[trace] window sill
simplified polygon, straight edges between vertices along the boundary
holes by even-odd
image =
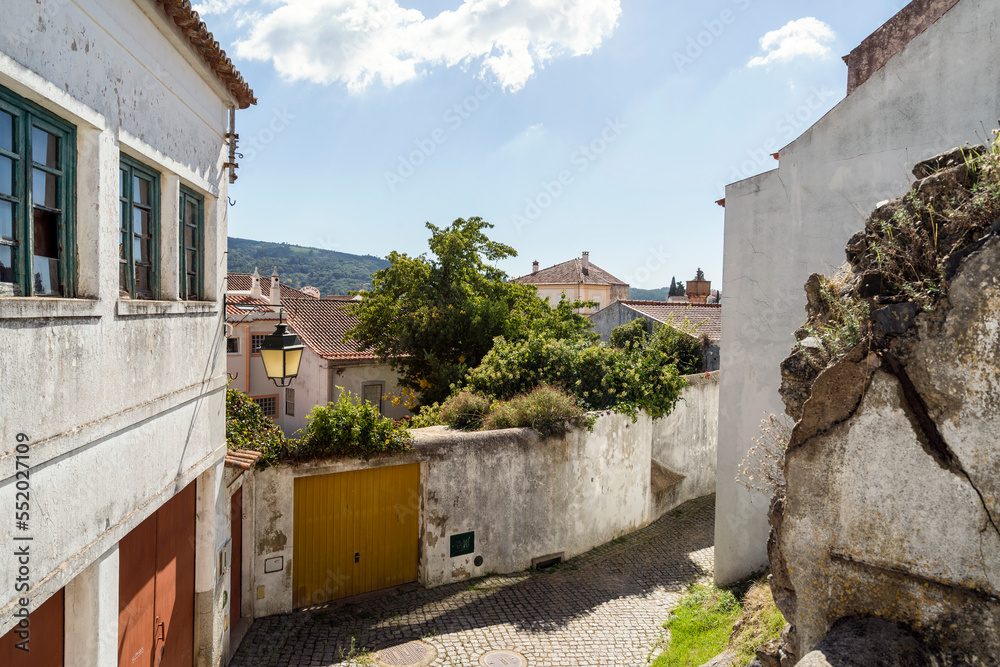
[[[38,297],[1,297],[0,302],[0,319],[53,318],[97,318],[102,316],[101,301],[94,299],[77,299]]]
[[[218,302],[172,301],[118,299],[116,306],[116,311],[118,316],[150,316],[183,314],[211,314],[219,312]]]

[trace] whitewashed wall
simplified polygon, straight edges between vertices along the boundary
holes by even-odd
[[[0,505],[14,507],[13,454],[17,432],[30,436],[33,553],[30,596],[32,609],[68,583],[66,609],[85,608],[95,616],[67,625],[67,646],[81,646],[77,660],[100,662],[117,636],[117,541],[185,486],[197,480],[199,509],[196,596],[201,609],[221,609],[215,555],[226,541],[221,469],[224,452],[224,343],[220,305],[226,237],[226,184],[222,168],[230,100],[205,65],[153,2],[120,0],[37,3],[33,0],[3,0],[0,36],[0,84],[77,126],[76,221],[79,299],[0,298]],[[134,302],[118,299],[118,169],[121,153],[130,155],[161,172],[160,301]],[[177,200],[181,183],[205,196],[206,303],[175,302],[178,262]],[[223,612],[211,612],[196,619],[199,664],[218,663]],[[0,592],[0,633],[11,627],[15,593],[9,585]],[[0,581],[13,581],[14,560],[0,556]]]
[[[992,45],[1000,17],[1000,4],[992,0],[962,0],[798,139],[780,151],[780,168],[727,187],[726,210],[721,367],[726,370],[721,384],[715,554],[716,578],[721,584],[734,581],[766,564],[767,498],[751,499],[747,491],[733,480],[737,466],[759,432],[759,421],[770,413],[781,414],[785,411],[777,391],[780,384],[779,364],[794,345],[793,331],[805,322],[804,284],[810,273],[831,273],[845,261],[844,246],[878,202],[904,195],[913,178],[909,170],[918,161],[967,142],[986,142],[1000,115],[1000,53]]]

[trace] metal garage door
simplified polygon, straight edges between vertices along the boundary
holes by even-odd
[[[419,463],[319,476],[296,478],[294,483],[293,584],[294,604],[297,608],[415,581],[417,573],[419,495]]]

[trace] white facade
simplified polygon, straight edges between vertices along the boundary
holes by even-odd
[[[221,664],[226,621],[221,603],[227,580],[217,566],[227,540],[223,477],[226,374],[223,361],[223,271],[226,239],[227,133],[230,109],[240,105],[154,0],[79,0],[44,4],[30,0],[3,0],[0,36],[0,88],[35,104],[75,127],[75,182],[70,183],[76,210],[64,214],[75,231],[75,244],[65,252],[75,258],[76,290],[62,298],[0,296],[0,506],[14,508],[17,434],[24,434],[30,477],[30,519],[27,530],[14,533],[13,516],[4,519],[4,554],[0,559],[0,636],[15,626],[20,597],[27,596],[32,611],[65,586],[65,664],[118,665],[119,541],[182,489],[196,484],[195,602],[194,639],[195,665]],[[151,301],[119,297],[119,169],[124,155],[158,173],[158,240],[150,245],[160,273]],[[180,189],[204,201],[200,301],[178,300]],[[17,593],[11,585],[20,567],[8,548],[17,536],[31,536],[29,590]]]
[[[916,162],[962,144],[987,142],[1000,114],[1000,53],[991,45],[1000,14],[1000,5],[992,0],[962,0],[907,45],[800,138],[780,151],[780,168],[728,186],[726,196],[722,365],[726,370],[721,382],[715,553],[717,582],[732,582],[766,564],[767,498],[756,498],[752,505],[747,491],[734,482],[737,466],[759,432],[759,423],[768,413],[783,414],[784,408],[777,391],[780,384],[779,365],[794,345],[793,333],[805,320],[803,284],[811,273],[831,274],[845,261],[844,248],[850,236],[863,228],[866,217],[878,202],[904,195],[913,179],[910,170]]]

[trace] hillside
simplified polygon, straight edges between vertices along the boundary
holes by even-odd
[[[384,259],[369,255],[360,255],[280,243],[275,243],[228,237],[228,272],[241,273],[252,273],[255,267],[261,267],[261,246],[263,246],[263,265],[260,272],[264,277],[269,276],[276,265],[282,283],[297,288],[309,285],[318,288],[323,296],[330,294],[345,294],[354,290],[370,288],[371,274],[389,265]]]
[[[666,301],[669,290],[669,286],[656,289],[642,289],[629,287],[629,298],[633,300],[658,301]]]

